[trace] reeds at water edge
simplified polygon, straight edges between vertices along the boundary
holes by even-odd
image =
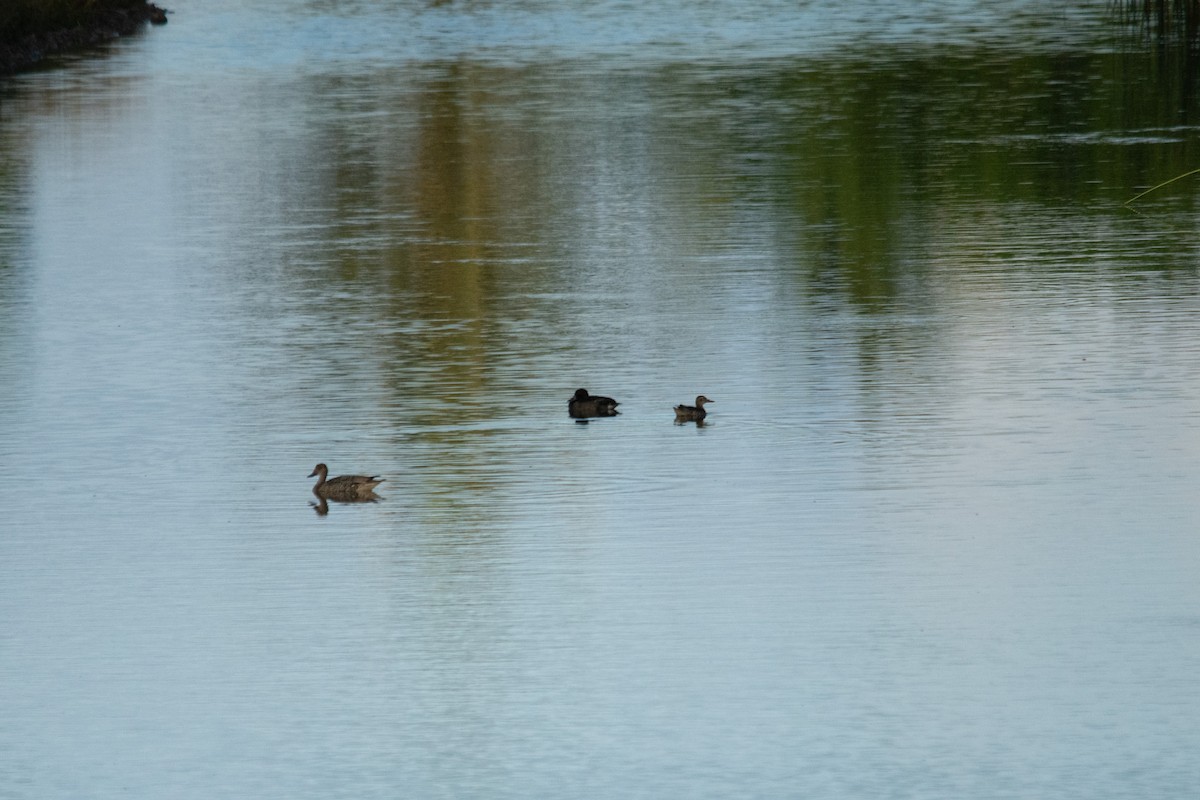
[[[1184,39],[1190,43],[1195,43],[1200,32],[1200,0],[1114,0],[1113,4],[1126,21],[1140,23],[1147,30],[1160,37],[1172,37]]]

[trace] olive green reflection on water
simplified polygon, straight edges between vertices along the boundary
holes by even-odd
[[[564,155],[553,146],[571,137],[573,127],[612,136],[594,125],[597,115],[612,114],[629,139],[670,141],[641,151],[666,175],[685,177],[657,182],[663,202],[692,199],[689,213],[700,217],[732,199],[785,199],[810,226],[836,220],[850,235],[869,238],[856,247],[870,254],[868,242],[899,239],[873,232],[899,218],[897,208],[916,198],[931,206],[973,197],[992,202],[1106,203],[1164,172],[1184,171],[1194,163],[1191,143],[1176,130],[1194,114],[1194,96],[1127,76],[1153,70],[1146,54],[1051,56],[960,52],[843,62],[826,71],[807,61],[768,63],[756,69],[674,67],[640,80],[564,70],[452,65],[424,74],[386,75],[377,83],[405,87],[394,97],[365,88],[372,111],[402,115],[415,109],[418,119],[401,140],[360,143],[361,136],[342,130],[328,139],[395,152],[398,158],[372,165],[388,174],[363,175],[363,163],[338,168],[343,191],[372,186],[380,190],[378,224],[395,232],[425,232],[438,249],[421,253],[456,262],[504,257],[502,247],[547,242],[545,232],[565,209],[552,201],[572,193],[552,167]],[[396,131],[381,125],[374,133],[390,139]],[[556,99],[553,108],[537,102],[538,95]]]
[[[464,390],[486,390],[486,366],[500,340],[475,322],[507,313],[565,327],[572,316],[550,299],[627,266],[613,261],[644,259],[669,272],[677,261],[747,245],[745,215],[761,214],[768,229],[753,232],[778,239],[794,263],[777,274],[832,288],[863,309],[887,309],[912,283],[926,281],[927,256],[968,234],[976,251],[1012,252],[1022,233],[1019,209],[998,228],[986,222],[987,209],[1054,208],[1068,228],[1108,226],[1120,203],[1140,188],[1195,167],[1198,154],[1192,137],[1179,133],[1196,109],[1191,85],[1167,78],[1156,57],[1143,52],[1028,54],[961,48],[920,53],[884,52],[828,63],[788,58],[747,67],[669,65],[645,74],[593,72],[590,65],[501,66],[457,62],[383,73],[369,79],[315,80],[312,93],[346,112],[316,119],[332,167],[335,202],[326,209],[341,246],[334,277],[358,282],[368,274],[386,288],[390,315],[448,324],[411,356],[462,364]],[[1193,267],[1193,253],[1176,251],[1146,268]],[[1192,210],[1191,193],[1159,198],[1177,214]],[[604,257],[574,249],[575,234],[590,238]]]

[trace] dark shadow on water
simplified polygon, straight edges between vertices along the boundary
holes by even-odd
[[[372,492],[368,495],[354,500],[333,500],[334,504],[347,505],[369,503],[376,503],[384,499],[384,498]],[[318,497],[318,502],[309,501],[309,506],[314,509],[318,516],[326,516],[329,512],[330,503],[329,499],[322,497]]]

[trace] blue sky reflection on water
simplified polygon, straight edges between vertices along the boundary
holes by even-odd
[[[1191,797],[1198,775],[1196,459],[1200,449],[1200,378],[1193,196],[1185,184],[1129,211],[1122,201],[1192,163],[1194,99],[1113,38],[1087,10],[1047,11],[1038,4],[900,4],[884,20],[872,4],[443,4],[315,3],[256,6],[182,3],[167,27],[3,84],[0,151],[0,451],[14,476],[0,545],[0,796],[511,797]],[[386,475],[381,503],[314,509],[306,475],[315,464]],[[622,399],[622,416],[579,424],[566,417],[566,398],[579,386]],[[673,425],[671,407],[702,392],[715,399],[708,426]]]

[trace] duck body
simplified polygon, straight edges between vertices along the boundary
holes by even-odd
[[[676,421],[682,422],[687,421],[700,421],[705,419],[707,415],[704,405],[713,401],[703,395],[696,397],[696,403],[694,406],[681,404],[674,407]]]
[[[350,475],[327,478],[329,468],[322,463],[317,465],[308,477],[318,476],[318,480],[312,491],[318,498],[344,501],[367,500],[375,499],[373,489],[385,480],[376,476]]]
[[[568,411],[570,416],[576,418],[615,416],[619,413],[616,409],[619,404],[615,399],[608,397],[590,395],[587,390],[582,388],[577,390],[568,402]]]

